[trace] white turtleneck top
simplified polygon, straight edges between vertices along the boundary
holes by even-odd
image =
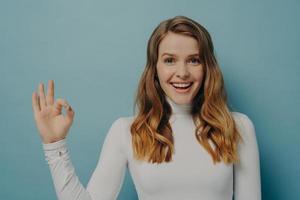
[[[172,156],[172,161],[168,163],[155,164],[134,160],[131,142],[130,126],[135,117],[120,117],[112,124],[108,132],[104,141],[97,165],[86,187],[81,184],[76,174],[70,158],[65,139],[49,144],[42,143],[46,160],[48,163],[58,199],[63,200],[109,200],[116,199],[121,188],[126,170],[128,168],[134,183],[138,196],[140,200],[232,200],[234,195],[234,200],[261,200],[261,194],[260,169],[259,154],[254,125],[251,120],[244,114],[237,112],[232,112],[233,116],[244,142],[239,144],[238,149],[240,157],[240,163],[227,165],[222,162],[214,165],[210,155],[198,142],[195,136],[195,126],[191,115],[190,114],[191,104],[178,105],[167,97],[167,100],[170,104],[172,108],[172,114],[170,119],[170,123],[173,131],[175,152]]]

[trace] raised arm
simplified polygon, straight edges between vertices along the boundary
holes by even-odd
[[[112,200],[117,198],[123,182],[127,164],[127,160],[123,148],[123,139],[122,132],[123,134],[122,118],[118,118],[112,125],[105,138],[98,162],[98,163],[90,179],[86,189],[83,186],[80,182],[76,174],[69,155],[65,139],[54,143],[47,144],[43,144],[46,159],[49,165],[56,193],[59,200]]]
[[[258,144],[257,144],[255,128],[251,120],[244,114],[238,112],[237,116],[237,123],[242,137],[245,143],[240,143],[238,149],[240,157],[240,163],[234,165],[234,200],[261,200],[261,187],[260,168],[260,164]]]
[[[75,170],[72,164],[66,143],[66,139],[65,139],[52,143],[46,143],[48,144],[43,143],[44,152],[46,160],[48,163],[50,170],[57,197],[60,200],[72,200],[70,199],[79,200],[93,200],[80,182],[75,172]]]
[[[54,102],[54,81],[50,80],[48,84],[48,91],[45,97],[44,85],[41,83],[38,88],[39,94],[33,91],[32,98],[32,105],[35,122],[42,140],[45,156],[50,168],[51,174],[58,199],[63,200],[98,200],[115,199],[119,192],[122,182],[123,182],[127,159],[123,150],[124,127],[122,118],[120,118],[113,123],[105,139],[104,143],[97,166],[89,182],[87,189],[83,187],[78,178],[73,167],[66,143],[66,137],[73,122],[75,112],[73,110],[66,100],[62,99],[58,99]],[[62,115],[62,108],[66,108],[66,115]]]

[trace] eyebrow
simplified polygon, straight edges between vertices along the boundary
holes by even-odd
[[[160,56],[163,57],[164,55],[175,56],[176,57],[178,55],[174,54],[168,53],[164,53]],[[199,53],[194,53],[196,54],[192,54],[187,57],[197,56],[200,56]]]

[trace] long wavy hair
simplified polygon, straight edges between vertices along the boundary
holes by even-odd
[[[227,164],[239,162],[239,158],[237,150],[238,143],[241,138],[227,104],[227,97],[222,74],[214,54],[214,49],[211,37],[208,31],[201,25],[195,21],[185,16],[176,16],[160,23],[152,33],[147,46],[147,63],[140,79],[134,104],[138,111],[130,128],[132,139],[132,145],[134,157],[139,160],[143,160],[152,163],[171,162],[174,151],[174,142],[171,127],[169,121],[172,111],[171,107],[167,101],[163,90],[160,86],[157,75],[156,67],[158,59],[158,51],[159,45],[163,38],[170,32],[189,36],[194,38],[198,41],[199,50],[204,68],[204,76],[203,83],[192,103],[192,114],[194,123],[196,127],[195,137],[199,142],[211,156],[214,164],[222,161]]]

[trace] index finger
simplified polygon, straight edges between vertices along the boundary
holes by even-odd
[[[33,91],[32,96],[32,107],[35,114],[39,112],[40,110],[39,102],[38,101],[38,97],[35,91],[34,93]]]
[[[54,80],[49,80],[48,83],[47,95],[46,97],[47,105],[53,105],[54,103]]]

